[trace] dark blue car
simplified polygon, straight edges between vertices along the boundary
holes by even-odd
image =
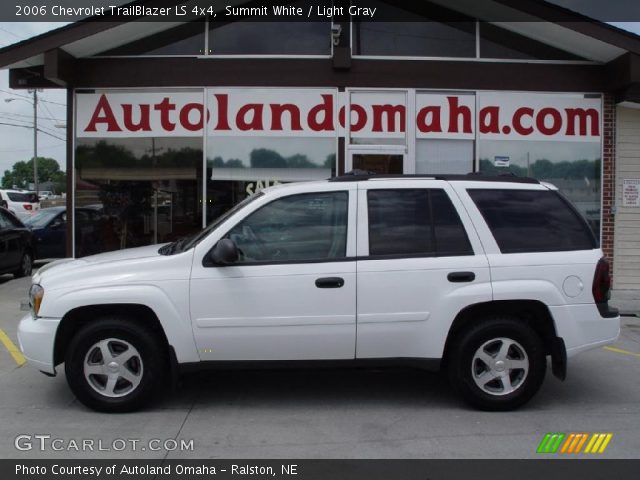
[[[67,222],[66,207],[61,206],[42,209],[25,221],[25,225],[32,231],[36,259],[62,258],[66,256]],[[76,251],[78,256],[95,253],[91,250],[96,248],[96,229],[101,217],[100,210],[89,208],[76,208]]]

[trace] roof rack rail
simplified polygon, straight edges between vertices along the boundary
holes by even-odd
[[[466,174],[442,174],[438,175],[418,174],[378,174],[373,172],[362,170],[353,170],[340,176],[336,176],[329,179],[330,182],[345,182],[366,181],[372,179],[432,179],[450,181],[475,181],[498,182],[504,182],[530,184],[540,184],[539,180],[529,177],[520,177],[511,172],[494,175],[490,175],[480,172],[470,172]]]

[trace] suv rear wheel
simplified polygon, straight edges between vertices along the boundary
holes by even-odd
[[[106,412],[123,412],[137,410],[153,398],[155,391],[161,387],[168,369],[168,362],[160,338],[152,331],[126,319],[114,317],[107,317],[95,321],[82,328],[72,339],[66,353],[65,362],[65,373],[70,387],[78,399],[85,405],[93,409]]]
[[[482,321],[456,339],[448,359],[450,382],[468,403],[483,410],[499,411],[514,409],[530,400],[540,388],[546,371],[546,357],[543,343],[539,336],[531,327],[515,318],[495,316]]]

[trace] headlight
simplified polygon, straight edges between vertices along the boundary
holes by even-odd
[[[39,312],[42,301],[44,294],[44,290],[41,286],[37,284],[33,284],[29,291],[29,303],[32,311],[35,316],[37,316]]]

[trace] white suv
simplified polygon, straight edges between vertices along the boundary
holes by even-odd
[[[40,209],[39,199],[34,192],[11,190],[0,190],[0,207],[4,207],[16,216],[23,221],[35,213]]]
[[[348,175],[327,181],[275,186],[250,197],[200,233],[177,242],[54,262],[34,275],[29,297],[33,311],[22,319],[18,333],[21,349],[32,365],[51,376],[63,361],[68,382],[78,399],[91,408],[104,411],[126,411],[141,407],[186,366],[277,365],[305,361],[310,365],[358,366],[403,364],[444,370],[464,399],[481,409],[506,410],[525,404],[541,386],[550,356],[554,375],[565,378],[567,357],[615,341],[619,333],[620,315],[608,306],[609,268],[587,223],[554,187],[529,179],[468,176],[429,177]]]

